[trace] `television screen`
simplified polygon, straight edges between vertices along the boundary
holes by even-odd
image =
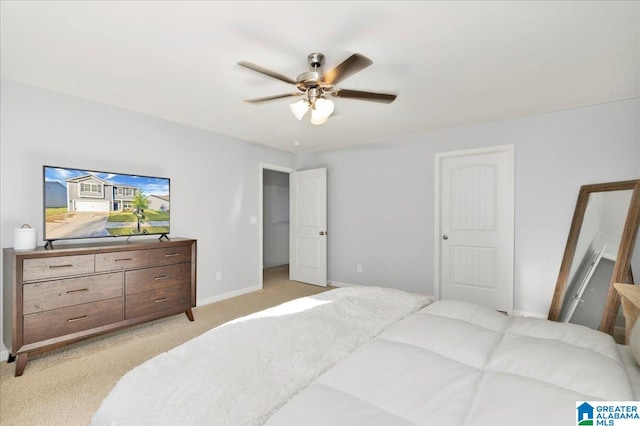
[[[49,166],[43,166],[44,218],[44,240],[49,241],[68,239],[146,235],[167,235],[170,229],[170,179],[166,178],[86,170]]]

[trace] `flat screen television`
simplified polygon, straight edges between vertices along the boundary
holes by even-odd
[[[52,248],[51,241],[60,240],[145,235],[160,235],[160,239],[167,238],[170,230],[170,179],[167,178],[50,166],[44,165],[43,170],[43,208],[44,224],[43,238],[47,243],[46,248]]]

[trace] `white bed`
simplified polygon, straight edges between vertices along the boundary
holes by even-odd
[[[150,360],[124,375],[94,415],[92,424],[170,425],[255,424],[291,425],[419,424],[450,425],[476,424],[507,425],[576,424],[576,401],[626,401],[639,399],[640,373],[627,349],[615,344],[610,336],[581,326],[520,317],[509,317],[474,304],[456,301],[440,301],[391,289],[362,287],[339,289],[300,299],[226,324]]]

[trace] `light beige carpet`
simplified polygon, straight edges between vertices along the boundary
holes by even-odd
[[[4,359],[0,368],[0,425],[6,426],[15,425],[87,425],[103,400],[119,379],[129,370],[147,360],[211,329],[230,320],[295,299],[331,289],[304,284],[287,280],[287,267],[265,269],[264,289],[223,301],[195,308],[194,312],[195,322],[191,322],[182,314],[71,345],[65,348],[35,356],[30,359],[22,377],[14,377],[15,363],[9,364]]]

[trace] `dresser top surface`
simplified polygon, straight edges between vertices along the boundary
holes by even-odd
[[[79,244],[60,244],[53,249],[46,249],[42,246],[32,250],[15,250],[12,248],[4,248],[3,253],[24,257],[43,257],[86,253],[93,253],[132,250],[141,250],[163,248],[167,247],[189,245],[197,241],[195,239],[183,238],[173,238],[168,241],[161,241],[157,239],[144,239],[133,241],[118,241],[102,242]]]
[[[640,285],[626,284],[618,283],[614,283],[614,286],[620,295],[623,296],[636,306],[640,308]]]

